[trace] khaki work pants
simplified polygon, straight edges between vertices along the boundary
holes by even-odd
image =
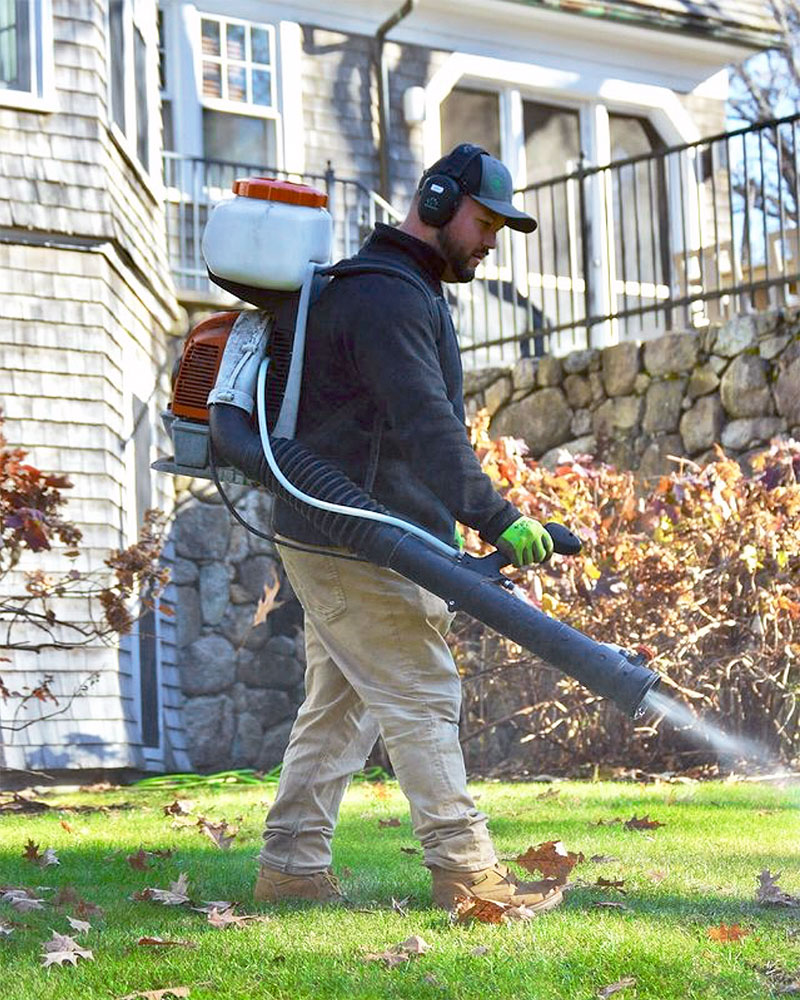
[[[458,673],[444,638],[453,618],[443,601],[393,571],[364,562],[347,561],[319,552],[303,552],[281,547],[281,556],[289,579],[304,608],[307,661],[305,700],[300,708],[284,758],[277,796],[267,818],[261,862],[290,874],[309,874],[326,869],[331,863],[331,842],[341,800],[353,773],[362,768],[378,736],[382,736],[400,787],[409,801],[414,833],[421,843],[426,864],[452,869],[481,870],[497,862],[483,813],[477,810],[468,790],[458,731],[461,691]]]

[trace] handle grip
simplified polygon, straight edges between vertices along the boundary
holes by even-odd
[[[562,524],[550,521],[544,525],[553,540],[554,552],[565,555],[574,555],[580,552],[582,546],[579,538]],[[461,558],[465,564],[489,577],[497,577],[502,569],[509,564],[508,557],[496,549],[495,551],[486,556],[477,558],[465,554]]]

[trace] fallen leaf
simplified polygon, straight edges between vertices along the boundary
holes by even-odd
[[[44,909],[44,899],[38,898],[32,895],[30,890],[21,889],[8,889],[0,894],[0,902],[4,902],[8,903],[18,912],[23,913],[35,910]]]
[[[547,790],[535,796],[536,801],[545,801],[557,798],[560,794],[560,790],[549,787]]]
[[[401,819],[394,817],[387,819],[379,819],[378,824],[379,828],[394,827],[401,827]]]
[[[26,844],[23,853],[23,859],[38,864],[41,856],[39,852],[39,848],[38,844],[34,843],[32,839],[29,839]]]
[[[604,1000],[616,993],[629,987],[637,985],[635,977],[624,977],[616,982],[608,985],[600,989],[597,994],[598,998]]]
[[[759,887],[756,892],[756,902],[762,905],[793,907],[800,907],[800,897],[791,895],[783,890],[776,884],[781,875],[780,871],[773,876],[768,869],[763,871],[758,875]]]
[[[200,817],[197,822],[197,826],[199,827],[202,834],[208,837],[222,850],[228,850],[238,832],[237,828],[229,826],[225,820],[215,823],[209,820],[204,817]]]
[[[61,965],[68,964],[77,965],[78,958],[85,960],[95,960],[92,951],[83,948],[71,937],[59,934],[54,931],[52,939],[43,944],[42,966],[47,967],[54,964]]]
[[[708,938],[721,942],[735,942],[750,934],[750,931],[737,924],[731,925],[726,925],[722,922],[719,926],[708,929],[707,934]]]
[[[484,923],[499,924],[504,921],[504,914],[508,908],[506,904],[500,903],[471,896],[456,896],[454,900],[453,912],[456,922],[461,923],[473,920]]]
[[[7,937],[11,935],[13,931],[13,927],[6,924],[2,921],[0,921],[0,937]]]
[[[65,831],[71,834],[75,832],[73,828],[66,820],[60,820],[60,824]]]
[[[412,856],[418,855],[420,853],[419,849],[415,848],[401,847],[400,849],[402,853]]]
[[[605,909],[611,909],[628,910],[629,908],[624,903],[613,901],[595,901],[590,904],[592,908]]]
[[[170,987],[158,990],[137,992],[118,998],[118,1000],[138,1000],[139,997],[143,1000],[162,1000],[167,997],[173,997],[178,999],[190,997],[189,987],[182,986],[178,987]]]
[[[79,933],[87,932],[91,929],[91,925],[89,922],[77,919],[67,916],[66,919],[72,928],[74,930]]]
[[[562,841],[550,841],[531,847],[523,854],[518,856],[515,860],[530,873],[541,872],[545,877],[554,879],[560,884],[564,883],[575,864],[584,861],[584,854],[568,852]]]
[[[600,877],[589,888],[610,889],[615,889],[625,895],[626,891],[623,887],[625,883],[624,880],[611,880]]]
[[[599,819],[590,825],[597,826],[604,826],[615,825],[623,822],[621,817],[616,817],[609,819]]]
[[[230,908],[220,910],[213,908],[208,912],[207,920],[210,925],[218,929],[224,929],[228,927],[234,927],[241,928],[250,923],[257,922],[268,922],[270,918],[268,916],[259,914],[234,914],[232,905]]]
[[[625,829],[654,829],[667,824],[655,820],[650,820],[649,815],[639,818],[635,815],[624,823]]]
[[[589,861],[595,863],[600,864],[616,862],[620,859],[613,856],[607,855],[594,855],[589,858]]]
[[[133,894],[132,898],[136,900],[152,901],[168,905],[182,905],[189,902],[188,889],[188,875],[182,872],[177,881],[170,883],[169,890],[154,888],[146,888]]]
[[[423,954],[430,950],[432,946],[425,941],[420,935],[413,935],[394,947],[410,954]]]
[[[186,816],[194,809],[194,802],[176,799],[173,802],[163,807],[164,814],[168,816]]]
[[[126,860],[130,867],[136,870],[145,870],[149,867],[148,863],[149,855],[150,854],[143,849],[141,849],[137,852],[126,856]]]
[[[166,947],[182,947],[193,948],[197,946],[195,942],[186,940],[172,939],[163,939],[159,937],[151,937],[145,936],[138,939],[137,944],[141,946]]]
[[[11,799],[0,803],[0,812],[9,812],[31,814],[48,811],[52,808],[47,804],[32,797],[35,793],[29,790],[24,790],[21,792],[14,792]]]
[[[481,957],[489,953],[489,949],[485,946],[477,946],[471,950],[470,954],[476,957]]]
[[[411,955],[406,953],[400,953],[389,950],[379,953],[369,953],[364,956],[364,961],[373,962],[383,962],[387,967],[391,968],[410,960]]]
[[[54,865],[60,865],[60,862],[55,852],[52,848],[47,848],[37,863],[42,867],[46,867]]]
[[[252,624],[254,627],[264,622],[271,611],[280,606],[283,602],[276,603],[276,598],[280,588],[280,582],[273,572],[271,583],[265,583],[263,594],[259,601],[253,617]]]

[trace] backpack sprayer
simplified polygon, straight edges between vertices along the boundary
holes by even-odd
[[[418,526],[393,515],[338,470],[294,440],[305,349],[305,330],[309,307],[332,275],[353,272],[352,262],[328,268],[333,227],[325,195],[303,185],[251,177],[234,183],[235,198],[218,204],[207,223],[202,248],[212,281],[258,309],[216,314],[191,329],[173,379],[173,399],[163,418],[174,445],[174,458],[153,463],[157,470],[226,482],[258,484],[297,510],[336,545],[380,566],[388,567],[467,613],[579,681],[595,693],[610,698],[634,718],[644,713],[647,694],[658,686],[660,677],[644,665],[645,654],[598,642],[531,606],[501,570],[509,561],[498,551],[479,559],[456,550]],[[546,524],[557,553],[574,554],[580,550],[580,540],[559,523]],[[359,265],[359,270],[388,270],[409,281],[408,274],[387,266]]]

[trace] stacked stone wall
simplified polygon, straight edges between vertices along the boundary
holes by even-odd
[[[176,591],[178,660],[184,701],[183,714],[188,752],[194,769],[207,772],[233,768],[269,769],[281,761],[296,712],[302,700],[305,659],[301,609],[289,586],[272,543],[244,529],[224,507],[214,487],[196,480],[184,482],[175,526],[176,560],[171,572]],[[262,490],[228,487],[226,491],[242,517],[261,531],[269,532],[272,499]],[[273,579],[282,583],[274,606],[263,622],[254,625],[258,602]]]
[[[713,445],[720,444],[729,454],[742,455],[779,435],[800,436],[800,310],[782,310],[775,313],[739,316],[726,324],[700,332],[672,333],[644,343],[626,342],[599,350],[582,350],[563,357],[523,358],[510,369],[487,369],[466,373],[465,392],[468,414],[485,407],[491,415],[491,436],[511,435],[526,440],[533,457],[552,465],[565,450],[572,454],[588,454],[646,477],[663,474],[676,466],[669,456],[686,456],[701,462],[714,456]]]

